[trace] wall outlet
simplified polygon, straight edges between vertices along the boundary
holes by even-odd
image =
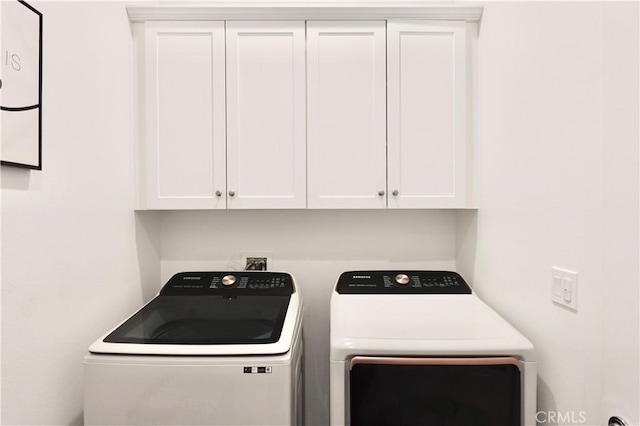
[[[267,270],[269,265],[271,265],[272,257],[271,253],[263,252],[248,252],[241,255],[242,259],[241,260],[242,268],[246,270]]]
[[[247,257],[244,269],[247,270],[257,270],[266,271],[268,262],[266,257]]]
[[[552,301],[557,304],[568,308],[577,312],[578,282],[578,273],[573,271],[555,267],[551,267],[552,278],[551,283]]]

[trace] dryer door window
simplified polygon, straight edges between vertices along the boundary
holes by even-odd
[[[489,358],[489,363],[482,358],[433,359],[425,358],[386,358],[356,357],[352,362],[350,377],[350,417],[352,426],[497,426],[519,426],[521,422],[521,398],[520,371],[514,358]]]

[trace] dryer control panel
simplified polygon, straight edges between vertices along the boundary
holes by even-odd
[[[338,280],[336,291],[340,294],[472,294],[471,288],[458,273],[449,271],[398,271],[351,271],[343,273]]]
[[[250,295],[282,296],[291,295],[294,291],[293,279],[290,274],[277,272],[241,271],[229,271],[225,272],[184,272],[176,274],[169,280],[161,290],[160,295],[227,295],[231,296]]]

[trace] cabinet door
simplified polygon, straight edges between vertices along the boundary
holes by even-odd
[[[309,21],[307,25],[307,74],[308,116],[307,120],[308,171],[308,208],[386,208],[386,52],[385,21]]]
[[[227,111],[228,117],[227,150],[228,208],[306,208],[305,94],[305,24],[301,21],[229,21],[227,25],[226,41],[227,51]]]
[[[387,28],[388,52],[388,182],[389,208],[449,208],[464,207],[466,200],[466,101],[465,22],[399,21],[390,21]]]
[[[224,22],[147,22],[145,26],[145,60],[146,142],[145,147],[146,207],[152,209],[205,209],[226,208],[226,203],[224,196],[226,175],[225,168],[225,105]]]

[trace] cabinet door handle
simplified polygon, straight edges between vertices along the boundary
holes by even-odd
[[[396,189],[394,190],[393,190],[392,194],[393,196],[397,196],[399,195],[399,191]]]
[[[235,195],[235,191],[231,190],[228,192],[228,193],[230,197],[234,197]]]
[[[384,190],[380,190],[379,192],[378,190],[378,194],[379,196],[383,196],[385,195],[385,191]]]
[[[216,190],[215,193],[215,194],[217,197],[221,197],[222,193],[220,190]]]

